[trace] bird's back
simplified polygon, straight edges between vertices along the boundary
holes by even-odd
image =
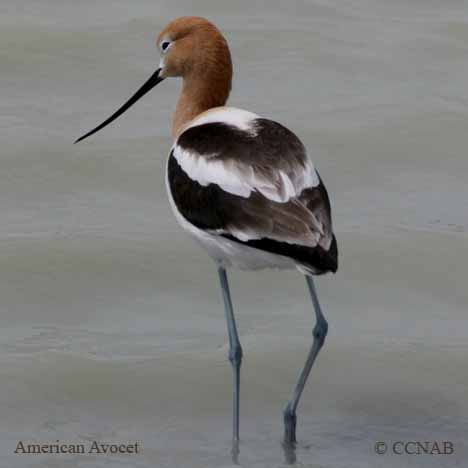
[[[303,145],[296,135],[281,124],[239,109],[224,107],[205,112],[189,123],[176,139],[170,154],[168,164],[168,187],[176,213],[194,228],[189,230],[210,236],[210,241],[218,240],[223,244],[225,239],[249,250],[266,252],[282,261],[283,257],[291,260],[291,265],[309,273],[318,274],[337,270],[338,250],[332,227],[330,203],[327,192]],[[229,256],[229,250],[236,251],[231,255],[239,255],[238,249],[222,248],[225,255]],[[270,258],[266,266],[272,266]]]

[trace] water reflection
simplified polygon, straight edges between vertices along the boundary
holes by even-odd
[[[282,445],[284,457],[284,461],[285,465],[291,466],[297,464],[296,448],[296,444],[287,443],[282,441]],[[239,441],[233,441],[231,449],[231,457],[233,464],[237,466],[242,466],[239,460],[240,452],[240,448]]]
[[[233,441],[232,446],[231,452],[231,456],[233,464],[238,465],[240,465],[239,460],[240,449],[239,446],[239,441]]]
[[[296,464],[297,459],[296,454],[296,444],[284,442],[282,444],[284,454],[285,464],[289,465],[293,465]]]

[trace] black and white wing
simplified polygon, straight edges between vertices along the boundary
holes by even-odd
[[[172,149],[168,164],[168,184],[177,210],[190,223],[200,229],[258,249],[291,258],[316,274],[337,270],[337,248],[332,229],[330,205],[327,192],[304,147],[296,135],[280,124],[243,111],[225,108],[224,114],[229,111],[239,114],[224,120],[200,122],[186,129],[177,139]]]

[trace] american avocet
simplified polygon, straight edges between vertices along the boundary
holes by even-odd
[[[312,346],[291,398],[284,409],[285,443],[296,442],[296,409],[310,371],[327,335],[328,326],[320,307],[312,276],[337,271],[337,244],[332,229],[330,204],[327,192],[303,145],[296,135],[280,124],[244,110],[225,106],[231,89],[232,67],[230,52],[225,39],[217,28],[207,20],[199,17],[181,17],[169,23],[157,37],[157,46],[161,54],[159,66],[153,75],[125,104],[103,123],[80,138],[75,143],[91,135],[109,124],[161,81],[169,77],[183,77],[183,85],[172,123],[173,144],[168,157],[166,183],[171,206],[178,221],[208,252],[216,262],[223,296],[229,339],[229,357],[233,370],[233,441],[239,439],[239,397],[242,351],[236,327],[226,271],[227,267],[234,266],[242,269],[293,268],[305,275],[316,316]]]

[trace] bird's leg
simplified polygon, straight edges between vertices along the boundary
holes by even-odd
[[[313,342],[305,364],[294,389],[293,396],[286,406],[284,413],[284,427],[285,425],[284,440],[286,444],[294,444],[296,441],[296,410],[302,393],[312,367],[318,354],[324,343],[328,328],[328,324],[322,313],[318,299],[317,294],[313,280],[311,276],[305,276],[308,286],[315,311],[316,317],[316,323],[313,332]]]
[[[229,352],[228,357],[231,363],[233,371],[233,442],[237,443],[239,439],[239,403],[240,381],[240,370],[243,352],[239,340],[232,306],[226,270],[220,266],[218,272],[221,285],[226,316],[229,340]]]

